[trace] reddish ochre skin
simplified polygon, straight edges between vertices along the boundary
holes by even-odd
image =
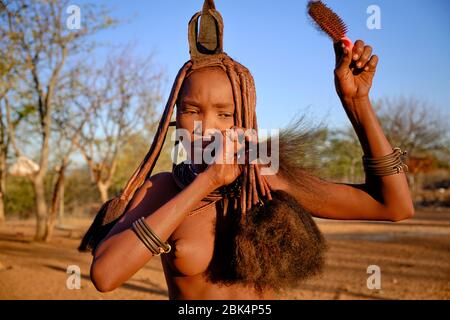
[[[172,245],[172,252],[161,257],[171,299],[274,299],[278,297],[268,290],[260,297],[250,288],[239,285],[220,287],[207,281],[204,275],[213,255],[214,233],[213,225],[217,212],[214,206],[198,214],[189,216],[193,209],[202,205],[201,200],[212,191],[235,180],[241,172],[239,166],[231,164],[213,164],[206,167],[190,185],[181,191],[174,182],[171,173],[161,173],[153,176],[137,191],[127,212],[95,250],[91,270],[91,279],[98,290],[104,292],[111,291],[121,285],[148,263],[153,256],[140,241],[131,229],[132,222],[143,215],[146,222],[160,237]],[[336,184],[311,177],[309,189],[317,190],[316,194],[326,195],[318,201],[317,197],[310,196],[311,192],[303,192],[302,187],[276,174],[266,176],[271,189],[286,191],[316,217],[343,220],[366,220],[399,221],[413,217],[414,211],[405,173],[380,178],[366,177],[366,183],[361,185]],[[372,55],[372,48],[358,39],[351,50],[345,51],[339,44],[335,44],[336,56],[335,81],[337,93],[348,116],[358,136],[365,155],[376,157],[391,153],[392,149],[383,132],[370,103],[369,93],[379,57]],[[177,106],[177,127],[193,131],[193,121],[202,121],[204,130],[211,128],[223,130],[233,127],[234,104],[231,85],[225,73],[217,68],[206,68],[195,72],[184,83]]]

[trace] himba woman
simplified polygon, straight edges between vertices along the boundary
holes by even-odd
[[[298,286],[299,282],[321,272],[324,262],[325,242],[312,217],[343,220],[371,220],[398,221],[410,218],[414,213],[400,150],[392,148],[384,135],[370,102],[369,95],[378,60],[371,47],[358,40],[352,49],[347,49],[340,43],[334,44],[336,54],[335,83],[339,98],[359,138],[364,154],[363,162],[366,175],[366,183],[359,185],[338,184],[324,181],[312,175],[302,166],[308,135],[292,127],[281,134],[279,144],[280,163],[278,172],[262,174],[265,165],[257,161],[225,163],[219,162],[193,164],[186,161],[173,166],[173,171],[151,175],[170,126],[175,124],[177,129],[184,129],[191,133],[188,143],[193,145],[196,138],[194,122],[201,121],[202,127],[200,137],[210,128],[223,133],[223,142],[233,141],[233,148],[223,148],[218,154],[235,157],[240,150],[261,141],[239,138],[239,133],[246,129],[257,129],[255,85],[250,71],[223,52],[223,21],[212,0],[206,0],[202,11],[194,15],[189,24],[189,39],[191,60],[182,67],[177,76],[151,148],[118,197],[111,199],[103,205],[81,243],[80,251],[92,250],[91,280],[100,292],[113,291],[147,264],[156,255],[160,255],[171,299],[275,299],[282,291]],[[170,121],[176,104],[176,122]],[[208,143],[201,141],[202,148],[207,148]]]

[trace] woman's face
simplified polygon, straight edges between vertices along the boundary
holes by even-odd
[[[177,118],[176,116],[177,128],[186,129],[190,134],[191,151],[193,147],[194,140],[201,139],[205,134],[206,130],[225,130],[234,126],[234,116],[235,108],[232,87],[229,79],[224,70],[218,67],[210,67],[200,69],[191,74],[184,82],[179,95],[177,103]],[[209,141],[203,141],[202,147],[205,148]],[[198,125],[201,124],[201,131]]]

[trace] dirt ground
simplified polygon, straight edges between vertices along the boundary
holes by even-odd
[[[419,210],[413,219],[399,223],[316,220],[327,240],[329,247],[324,273],[320,276],[309,280],[295,290],[282,295],[282,299],[450,299],[450,210]],[[152,259],[148,264],[121,287],[113,292],[104,294],[97,292],[89,279],[90,254],[79,253],[76,248],[89,220],[67,220],[57,228],[54,239],[51,243],[33,243],[34,221],[9,221],[0,228],[0,299],[156,299],[163,300],[168,299],[167,288],[159,258]],[[71,265],[78,265],[81,271],[81,289],[68,289],[66,283],[69,276],[66,269]],[[368,289],[367,284],[368,275],[367,268],[371,265],[379,266],[381,273],[381,289]]]

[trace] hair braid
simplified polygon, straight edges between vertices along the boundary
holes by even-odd
[[[120,196],[114,198],[109,200],[103,204],[90,227],[84,236],[78,249],[81,251],[92,251],[107,234],[117,220],[122,216],[136,191],[144,182],[147,177],[150,176],[153,169],[159,156],[166,137],[177,98],[181,87],[187,72],[192,66],[192,62],[188,61],[180,70],[174,82],[171,93],[162,116],[152,144],[148,152],[127,183]]]

